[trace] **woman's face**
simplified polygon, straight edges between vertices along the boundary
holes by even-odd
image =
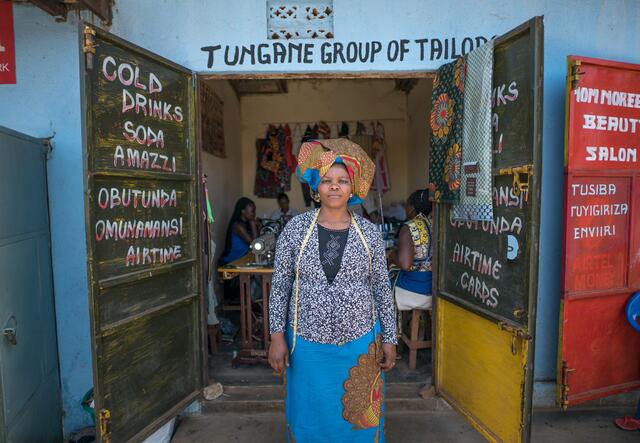
[[[251,204],[249,204],[242,210],[241,214],[245,219],[245,220],[249,221],[255,219],[255,213],[256,209],[255,205]]]
[[[318,191],[322,205],[331,208],[335,208],[346,207],[352,192],[352,186],[350,178],[345,166],[340,164],[334,164],[321,179],[318,187]]]
[[[282,197],[278,200],[278,204],[282,212],[286,213],[289,209],[289,202],[288,198]]]

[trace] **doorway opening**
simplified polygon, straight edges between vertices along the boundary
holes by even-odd
[[[406,218],[404,205],[412,192],[426,188],[428,180],[429,119],[433,73],[399,73],[395,74],[331,75],[245,76],[200,76],[200,98],[204,90],[222,115],[224,135],[215,137],[214,145],[223,139],[224,147],[210,146],[212,133],[201,135],[201,170],[205,175],[215,218],[210,237],[215,243],[212,265],[215,269],[225,248],[227,227],[236,201],[244,196],[256,204],[256,216],[263,221],[263,229],[267,229],[278,210],[277,196],[285,191],[292,208],[300,213],[315,207],[304,193],[295,173],[290,175],[290,182],[285,186],[256,178],[261,167],[258,157],[261,145],[271,137],[281,144],[289,136],[293,155],[297,154],[301,142],[309,137],[315,139],[347,137],[366,148],[374,136],[383,141],[387,173],[384,189],[373,187],[365,204],[352,209],[378,224],[390,250],[397,246],[397,234]],[[242,285],[237,267],[226,272],[212,272],[216,320],[209,316],[209,323],[219,321],[217,327],[209,329],[210,352],[209,363],[209,379],[224,385],[280,385],[282,381],[265,362],[268,337],[262,328],[265,310],[260,292],[268,290],[263,277],[246,287],[252,294],[251,309],[241,306],[238,287]],[[387,376],[390,383],[431,384],[432,348],[418,349],[414,370],[409,368],[409,350],[399,335],[399,362]],[[422,317],[415,319],[418,336],[423,345],[431,340],[431,314],[427,310]],[[209,106],[201,104],[202,126],[206,127],[215,116]],[[250,339],[252,352],[244,354],[248,359],[237,358],[243,351],[242,315],[245,323],[245,341]],[[411,311],[404,311],[404,332],[411,338]],[[249,252],[252,265],[260,258]]]

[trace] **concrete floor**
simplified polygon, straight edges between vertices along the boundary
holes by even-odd
[[[238,343],[221,343],[220,352],[210,358],[210,380],[223,383],[228,398],[221,402],[205,402],[203,415],[189,416],[182,418],[172,442],[177,443],[197,442],[282,443],[286,441],[284,423],[283,407],[280,389],[274,395],[268,387],[281,386],[281,378],[274,376],[270,368],[259,365],[253,366],[241,365],[233,369],[230,363],[233,351],[239,348]],[[449,408],[444,401],[426,400],[417,407],[402,404],[411,402],[401,389],[396,394],[396,408],[392,410],[390,402],[387,417],[387,443],[451,443],[462,442],[467,443],[484,442],[483,438],[457,413]],[[614,418],[635,412],[629,409],[601,408],[574,410],[564,413],[556,409],[539,410],[534,413],[531,442],[608,443],[640,442],[640,432],[627,432],[617,429],[613,423]],[[405,354],[388,376],[388,382],[404,386],[412,388],[430,381],[431,367],[430,349],[418,353],[418,370],[409,371]],[[253,393],[246,398],[240,391],[244,388]],[[266,397],[254,393],[265,389]]]
[[[255,414],[237,413],[194,416],[184,418],[181,422],[172,443],[198,442],[279,443],[285,442],[283,413],[267,413]],[[607,443],[640,443],[640,432],[628,432],[617,430],[611,420],[625,412],[620,410],[575,411],[564,413],[554,410],[549,411],[537,411],[534,415],[532,442]],[[450,443],[462,442],[467,443],[484,442],[483,438],[458,414],[452,411],[435,411],[425,412],[407,411],[388,414],[387,443],[421,443],[425,442]]]

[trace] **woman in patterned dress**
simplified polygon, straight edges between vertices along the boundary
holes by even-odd
[[[271,340],[269,361],[274,370],[284,375],[286,387],[285,409],[288,441],[300,443],[323,442],[383,442],[385,380],[383,372],[395,366],[396,350],[395,310],[386,266],[384,242],[380,233],[373,224],[348,210],[348,205],[360,203],[369,190],[375,166],[359,146],[345,138],[304,143],[299,153],[297,173],[300,180],[308,183],[321,205],[319,209],[310,211],[295,217],[287,224],[278,241],[269,309]]]
[[[402,311],[416,309],[430,309],[432,305],[431,291],[432,287],[432,259],[433,243],[431,213],[432,204],[429,200],[429,193],[427,189],[414,191],[407,201],[406,209],[408,220],[400,229],[397,249],[392,257],[393,262],[401,269],[396,281],[394,291],[398,310]]]

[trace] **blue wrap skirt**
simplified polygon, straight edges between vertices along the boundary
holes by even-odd
[[[284,382],[286,391],[285,404],[286,430],[289,443],[377,443],[384,442],[384,414],[385,378],[378,365],[382,358],[380,327],[378,322],[368,333],[353,341],[340,345],[315,343],[298,336],[294,351],[290,358],[290,365],[287,369]],[[290,329],[286,333],[291,350],[292,333]]]

